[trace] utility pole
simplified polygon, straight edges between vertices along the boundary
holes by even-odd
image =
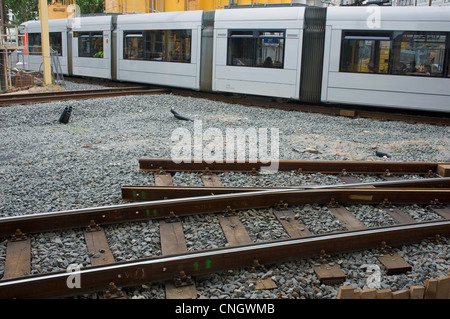
[[[51,73],[51,68],[50,49],[49,38],[48,15],[48,5],[47,0],[39,0],[40,11],[41,33],[42,56],[43,60],[44,85],[48,85],[52,84]]]
[[[3,41],[7,40],[5,38],[1,38],[0,41],[0,46],[2,46],[2,49],[0,51],[0,90],[5,90],[8,88],[7,81],[7,75],[5,71],[6,69],[6,58],[7,52],[6,47],[4,51],[3,48]],[[5,23],[6,25],[6,20],[5,15],[6,17],[5,9],[4,0],[1,0],[0,8],[1,12],[1,24],[2,24],[0,32],[1,36],[6,34],[6,30]]]

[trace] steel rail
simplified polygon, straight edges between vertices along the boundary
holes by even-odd
[[[12,236],[18,228],[24,233],[32,233],[50,231],[72,228],[85,227],[94,222],[99,225],[114,224],[126,222],[172,217],[187,216],[195,214],[217,213],[244,209],[273,207],[281,204],[297,205],[311,203],[327,204],[331,203],[348,204],[382,204],[388,202],[392,204],[430,204],[434,203],[445,204],[450,204],[450,189],[357,188],[335,187],[325,186],[321,189],[296,190],[286,189],[278,189],[239,193],[226,194],[139,202],[135,203],[64,211],[34,214],[0,218],[0,237]]]
[[[279,263],[285,261],[302,259],[317,256],[324,251],[328,254],[345,253],[382,247],[383,243],[393,247],[416,242],[429,237],[450,235],[450,219],[438,221],[365,229],[274,241],[241,246],[227,247],[183,254],[149,258],[100,266],[85,267],[76,272],[60,272],[27,276],[0,281],[0,298],[58,298],[105,290],[111,282],[118,287],[134,286],[150,282],[159,282],[172,279],[181,272],[189,276],[195,276],[250,266],[256,261],[260,264]],[[73,276],[79,276],[80,282],[80,288],[68,288],[68,282],[73,281]]]
[[[188,197],[202,196],[224,194],[250,192],[279,189],[304,190],[311,189],[330,188],[334,187],[338,188],[351,186],[355,188],[364,187],[391,187],[424,188],[450,188],[450,178],[427,178],[415,180],[390,181],[375,183],[359,183],[331,185],[325,186],[321,185],[299,186],[275,187],[214,187],[192,186],[153,186],[131,185],[125,185],[121,187],[122,196],[122,200],[129,201],[145,201],[166,199]]]
[[[16,94],[12,94],[0,96],[0,106],[16,104],[22,104],[46,102],[60,100],[84,99],[97,98],[120,96],[125,95],[148,94],[164,93],[168,90],[160,89],[152,89],[141,86],[137,87],[118,88],[110,89],[87,90],[75,91],[66,91],[46,92],[36,93]]]
[[[278,171],[296,171],[304,173],[331,173],[335,174],[342,173],[369,174],[425,174],[436,173],[439,165],[450,165],[450,163],[412,162],[376,161],[343,161],[289,160],[278,160]],[[257,172],[262,169],[269,167],[269,164],[256,160],[255,161],[247,159],[242,161],[236,160],[232,162],[227,162],[223,160],[180,159],[175,162],[173,159],[161,158],[139,158],[139,167],[140,171],[158,171],[177,172],[181,171],[202,172]]]

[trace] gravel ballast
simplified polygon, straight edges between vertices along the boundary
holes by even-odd
[[[27,105],[0,107],[0,216],[4,217],[109,205],[122,204],[120,188],[124,185],[155,185],[151,172],[139,172],[138,158],[170,158],[173,145],[171,135],[178,128],[191,133],[193,147],[194,122],[175,120],[170,108],[193,120],[202,121],[203,146],[211,141],[204,133],[209,128],[214,128],[223,133],[225,143],[226,128],[275,128],[279,130],[279,159],[300,160],[362,160],[450,162],[450,128],[445,126],[345,117],[253,107],[168,94],[133,96]],[[317,260],[302,260],[273,265],[254,271],[236,270],[195,278],[199,298],[281,298],[330,299],[335,298],[340,285],[323,285],[318,279],[311,266]],[[359,289],[365,289],[374,269],[380,273],[379,288],[397,290],[424,284],[426,279],[447,275],[450,271],[449,238],[427,241],[394,249],[413,267],[412,271],[398,275],[387,275],[377,259],[379,251],[368,251],[332,256],[326,261],[339,264],[347,276],[345,283]],[[82,229],[68,232],[54,232],[32,236],[32,273],[66,269],[71,264],[89,265],[89,258],[96,258],[86,249]],[[158,221],[104,227],[117,261],[161,255]],[[284,186],[341,183],[337,177],[324,174],[298,174],[294,172],[281,172],[274,175],[268,174],[258,177],[240,173],[218,174],[223,186]],[[208,249],[228,245],[215,216],[195,216],[182,218],[188,250]],[[289,238],[270,209],[237,212],[254,242]],[[295,215],[314,233],[343,230],[342,226],[323,205],[305,205],[293,208]],[[386,213],[363,206],[346,207],[368,227],[378,227],[395,223]],[[125,290],[130,298],[164,298],[164,284],[148,284]],[[173,177],[174,185],[201,186],[200,174],[177,173]],[[416,220],[428,219],[423,207],[409,205],[405,211]],[[271,278],[278,288],[255,290],[256,280]],[[7,239],[0,237],[0,279],[3,273]],[[59,116],[66,106],[74,107],[68,124],[58,123]],[[94,87],[66,82],[67,89],[88,89]],[[376,149],[391,154],[391,158],[380,158],[375,155]],[[377,177],[366,177],[366,181],[377,180]]]

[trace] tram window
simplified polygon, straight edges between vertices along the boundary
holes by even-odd
[[[103,58],[103,32],[78,32],[78,56],[81,57],[99,58]]]
[[[28,33],[28,40],[29,54],[32,55],[40,55],[42,54],[41,47],[41,34],[39,33]]]
[[[159,55],[161,52],[152,52],[154,60],[160,59],[164,61],[171,62],[175,62],[190,63],[191,57],[190,48],[191,50],[191,30],[166,30],[162,31],[163,45],[164,51],[160,57]]]
[[[140,33],[129,33],[124,35],[124,52],[123,50],[124,59],[128,59],[133,60],[143,59],[143,46],[144,40],[142,32]]]
[[[391,44],[390,34],[364,34],[353,32],[343,32],[342,51],[340,65],[340,71],[343,72],[368,73],[374,73],[385,74],[389,73],[389,67]]]
[[[56,51],[56,52],[58,56],[62,56],[62,33],[58,32],[51,32],[50,34],[49,32],[50,46],[51,48]]]
[[[28,38],[29,54],[32,55],[40,55],[42,54],[41,47],[41,33],[30,33],[28,34]],[[52,49],[56,51],[58,56],[62,56],[62,36],[61,32],[50,32],[49,34],[49,38],[50,46]]]
[[[446,42],[449,35],[445,33],[427,32],[401,32],[394,35],[393,56],[393,66],[394,64],[393,74],[425,76],[433,76],[442,77],[444,74],[444,63],[446,51]]]
[[[227,65],[237,66],[258,67],[279,68],[283,68],[284,62],[284,56],[285,30],[229,30],[228,37],[228,44]]]
[[[168,62],[191,63],[191,46],[192,30],[147,30],[145,31],[128,31],[124,32],[124,38],[123,59],[134,60],[159,61]]]

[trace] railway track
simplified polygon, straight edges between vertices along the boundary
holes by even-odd
[[[164,89],[158,89],[141,86],[134,86],[132,87],[125,87],[102,89],[89,90],[71,91],[58,91],[50,92],[30,93],[16,94],[0,95],[0,106],[5,106],[17,104],[27,104],[71,100],[79,100],[120,96],[133,95],[158,94],[167,93],[168,91]]]
[[[43,93],[17,94],[0,95],[0,106],[4,106],[18,104],[26,104],[48,102],[59,100],[87,99],[129,95],[157,94],[170,93],[183,96],[188,96],[220,101],[228,103],[237,103],[247,105],[282,109],[288,110],[319,113],[357,118],[357,117],[399,121],[440,125],[450,125],[450,118],[445,114],[439,114],[431,115],[428,113],[414,113],[402,111],[394,112],[384,112],[379,109],[372,109],[367,107],[347,106],[336,106],[306,105],[301,103],[291,102],[283,102],[276,99],[261,97],[255,97],[239,95],[228,95],[187,90],[175,88],[163,87],[133,86],[132,83],[123,83],[106,80],[96,79],[90,79],[74,77],[68,77],[67,79],[74,82],[94,84],[98,83],[102,85],[115,86],[115,88],[108,89],[54,92]]]
[[[6,257],[4,278],[0,281],[0,298],[54,298],[101,292],[108,297],[125,297],[122,288],[153,282],[166,282],[166,298],[196,298],[195,277],[238,268],[253,268],[284,261],[311,258],[370,249],[389,250],[389,248],[417,242],[423,239],[450,236],[450,190],[449,163],[427,163],[314,161],[280,161],[280,171],[294,171],[298,174],[322,173],[335,174],[342,182],[335,185],[316,185],[313,180],[309,185],[298,185],[291,187],[256,187],[238,188],[222,187],[219,175],[228,172],[246,172],[258,176],[258,163],[196,163],[183,163],[175,165],[168,159],[139,159],[140,169],[155,175],[155,186],[122,186],[122,200],[133,202],[119,205],[0,218],[0,237],[9,238]],[[101,258],[90,258],[92,264],[72,272],[62,271],[30,275],[30,264],[31,238],[32,234],[65,229],[83,229],[88,252],[98,253]],[[104,227],[115,224],[144,221],[159,221],[161,255],[135,260],[116,262],[109,246]],[[188,251],[183,230],[183,219],[189,216],[209,214],[217,217],[227,242],[227,246],[212,249]],[[286,233],[286,237],[276,240],[253,241],[239,217],[240,211],[264,209],[270,209]],[[319,232],[309,229],[302,212],[304,205],[324,205],[340,226],[336,231]],[[382,211],[395,222],[372,227],[368,226],[347,208],[352,205],[368,205],[374,208],[373,215]],[[200,172],[204,187],[173,187],[172,174],[176,171]],[[346,275],[338,268],[324,274],[318,266],[315,270],[320,279],[327,283],[341,282]],[[412,268],[401,258],[396,256],[397,263],[385,264],[388,273],[404,272]],[[419,204],[427,214],[426,218],[417,221],[401,208]],[[361,182],[358,174],[379,176],[379,181]],[[68,282],[75,277],[82,279],[79,287],[71,288]],[[418,177],[414,179],[401,179],[409,175]]]
[[[367,107],[352,105],[333,105],[307,104],[294,101],[281,101],[277,99],[240,95],[225,95],[213,93],[191,91],[179,89],[171,89],[171,93],[183,96],[188,96],[198,98],[204,98],[227,103],[261,107],[266,108],[272,108],[285,110],[307,112],[349,117],[352,118],[366,118],[407,122],[416,123],[422,123],[438,125],[450,125],[450,117],[446,114],[441,114],[437,113],[431,116],[429,112],[398,110],[383,110],[379,108]]]

